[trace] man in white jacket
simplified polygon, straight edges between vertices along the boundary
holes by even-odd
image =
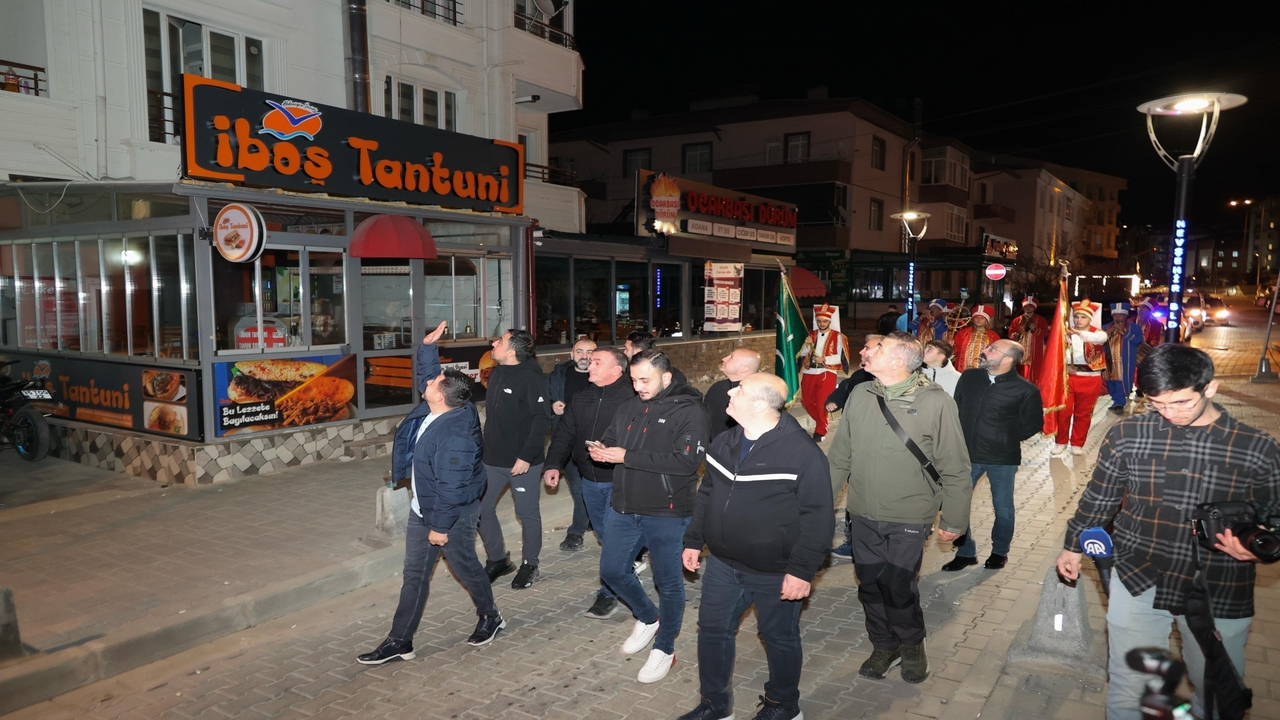
[[[956,386],[961,374],[954,366],[951,360],[954,350],[950,344],[941,340],[931,340],[926,344],[923,357],[924,365],[921,369],[922,375],[942,387],[947,394],[954,397]]]

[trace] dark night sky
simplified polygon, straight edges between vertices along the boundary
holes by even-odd
[[[1133,109],[1143,101],[1180,92],[1208,89],[1245,94],[1249,104],[1223,114],[1217,135],[1197,175],[1193,195],[1192,226],[1241,221],[1226,209],[1226,200],[1280,192],[1280,23],[1258,10],[1268,3],[1199,3],[869,2],[657,0],[575,0],[575,36],[585,63],[584,110],[552,116],[552,131],[625,119],[638,107],[656,114],[683,110],[692,98],[754,84],[765,98],[803,97],[808,86],[828,85],[831,97],[863,97],[909,120],[912,97],[922,98],[925,131],[957,138],[978,150],[1019,154],[1128,178],[1130,190],[1121,195],[1123,224],[1171,222],[1175,177],[1157,156],[1146,136],[1144,117]],[[1167,147],[1194,142],[1193,131],[1161,135]],[[1145,17],[1139,7],[1161,16]]]

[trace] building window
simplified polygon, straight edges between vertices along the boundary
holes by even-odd
[[[682,147],[682,174],[712,172],[712,146],[710,142],[705,143],[687,144]]]
[[[946,236],[949,241],[964,243],[966,239],[967,217],[964,209],[957,207],[948,205],[946,215]]]
[[[789,163],[807,162],[809,158],[810,140],[810,132],[784,134],[784,147],[785,151],[784,162]]]
[[[634,178],[639,170],[650,170],[652,165],[651,160],[651,148],[641,148],[624,151],[624,160],[623,174],[624,178]]]
[[[872,230],[883,230],[884,202],[878,199],[873,198],[870,200],[869,227]]]
[[[847,227],[849,224],[849,204],[850,190],[848,186],[840,183],[835,183],[834,188],[833,205],[835,209],[835,215],[833,218],[833,225],[837,227]]]
[[[462,25],[462,16],[459,6],[459,0],[391,0],[397,5],[403,8],[418,11],[427,16],[453,25]]]
[[[771,139],[765,141],[765,165],[773,165],[780,164],[782,160],[781,142],[776,139]]]
[[[879,137],[873,136],[871,150],[871,164],[874,169],[881,170],[885,170],[886,164],[886,141]]]
[[[1068,197],[1064,199],[1064,219],[1070,222],[1073,218],[1073,203],[1072,198]]]
[[[396,79],[389,75],[384,80],[383,107],[384,117],[393,118],[406,122],[452,131],[456,131],[456,94],[448,91],[441,91],[414,83]]]
[[[143,48],[147,98],[149,140],[156,142],[177,144],[179,135],[177,114],[180,110],[183,74],[188,73],[236,84],[255,90],[264,90],[263,41],[242,34],[212,28],[158,11],[143,9],[144,44]]]
[[[1234,258],[1238,258],[1239,256],[1239,251],[1232,251],[1232,257]]]
[[[924,151],[923,168],[921,184],[950,184],[961,189],[968,190],[970,186],[970,161],[968,156],[953,148],[947,147],[942,147]]]

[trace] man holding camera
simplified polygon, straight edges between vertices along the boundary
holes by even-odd
[[[1270,434],[1240,423],[1212,400],[1218,389],[1211,358],[1205,352],[1178,343],[1156,347],[1138,367],[1137,382],[1154,412],[1131,417],[1111,427],[1100,449],[1097,467],[1068,528],[1063,550],[1056,561],[1059,574],[1072,581],[1079,577],[1081,563],[1080,538],[1085,529],[1104,526],[1114,518],[1115,572],[1111,580],[1107,620],[1110,650],[1107,720],[1136,720],[1142,717],[1139,707],[1147,676],[1127,667],[1124,654],[1135,647],[1168,646],[1169,624],[1176,620],[1181,635],[1183,657],[1196,690],[1193,714],[1202,715],[1205,658],[1187,623],[1187,597],[1201,568],[1211,611],[1223,645],[1236,670],[1243,676],[1245,643],[1254,611],[1255,562],[1276,560],[1258,555],[1275,536],[1256,525],[1280,513],[1280,445]],[[1199,544],[1191,525],[1205,503],[1228,509],[1227,502],[1251,505],[1257,517],[1220,528],[1206,522],[1207,537]]]

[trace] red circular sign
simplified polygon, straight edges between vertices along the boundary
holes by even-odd
[[[1003,279],[1006,275],[1007,271],[1006,267],[1001,264],[993,264],[986,267],[985,274],[989,280],[996,281]]]

